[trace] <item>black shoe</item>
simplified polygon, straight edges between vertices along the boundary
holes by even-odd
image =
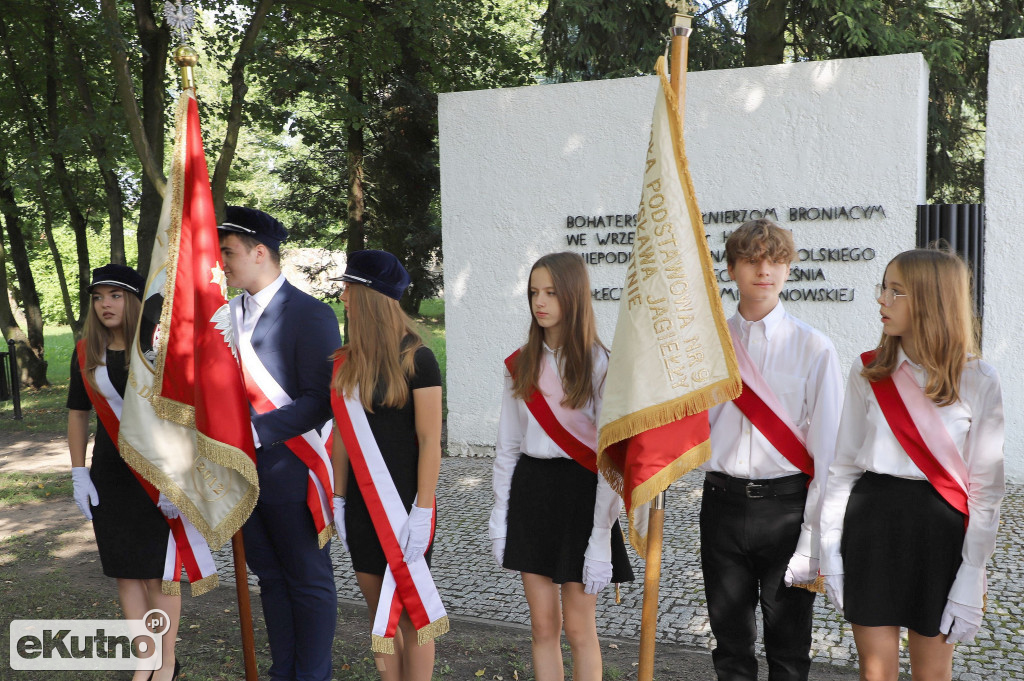
[[[176,658],[174,670],[171,681],[175,681],[178,677],[181,668],[180,661]]]

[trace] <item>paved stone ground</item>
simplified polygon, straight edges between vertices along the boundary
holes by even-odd
[[[447,609],[453,614],[528,625],[529,614],[518,576],[494,565],[486,529],[491,503],[490,458],[444,458],[438,492],[439,519],[437,541],[433,556],[433,572]],[[1024,563],[1021,544],[1024,516],[1024,485],[1010,485],[1003,507],[1002,526],[995,555],[989,567],[989,601],[984,627],[974,644],[956,647],[953,679],[960,681],[987,681],[993,679],[1024,679],[1024,579],[1015,576]],[[668,492],[658,631],[658,639],[710,650],[713,644],[703,596],[703,583],[697,550],[701,474],[693,473],[676,482]],[[600,635],[638,640],[642,597],[643,563],[629,548],[637,581],[622,586],[620,604],[614,603],[614,589],[605,589],[598,602],[598,626]],[[822,596],[815,603],[815,626],[812,653],[816,662],[848,667],[856,666],[856,653],[850,628],[833,610]],[[338,545],[331,545],[340,598],[361,600],[347,555]],[[229,549],[216,554],[222,577],[230,581]],[[909,673],[909,663],[904,649],[902,669]]]

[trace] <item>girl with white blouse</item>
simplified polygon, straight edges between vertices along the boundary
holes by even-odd
[[[595,618],[597,594],[611,582],[631,581],[633,577],[618,520],[621,500],[596,469],[597,422],[609,354],[597,336],[586,266],[578,254],[567,252],[545,255],[535,263],[530,273],[528,299],[532,318],[526,345],[508,358],[493,476],[495,502],[488,525],[495,558],[502,567],[520,572],[531,615],[533,665],[536,681],[561,681],[564,677],[560,640],[563,624],[571,650],[575,681],[600,681],[603,672]]]
[[[901,627],[907,628],[913,679],[951,679],[953,643],[973,640],[982,623],[986,587],[985,568],[994,550],[1003,490],[1003,414],[999,379],[993,367],[979,358],[968,268],[957,256],[939,249],[918,249],[899,254],[889,264],[878,292],[883,335],[877,349],[861,356],[852,367],[821,516],[822,568],[829,598],[851,623],[858,651],[862,679],[897,681]]]

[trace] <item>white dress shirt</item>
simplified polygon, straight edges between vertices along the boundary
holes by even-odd
[[[966,529],[962,553],[963,561],[947,598],[963,605],[982,607],[985,588],[985,565],[994,551],[999,519],[999,507],[1005,491],[1003,464],[1004,427],[1000,382],[995,369],[983,360],[971,360],[961,374],[959,402],[938,408],[939,415],[967,467],[969,523]],[[865,471],[909,479],[926,480],[926,476],[907,455],[892,432],[867,380],[860,375],[863,364],[858,356],[851,369],[839,432],[836,456],[832,466],[822,513],[822,574],[843,574],[840,546],[847,504],[853,485]],[[907,362],[919,386],[926,386],[927,371],[911,362],[900,348],[896,368]]]
[[[806,436],[806,447],[815,464],[815,475],[810,484],[796,553],[813,558],[819,558],[819,537],[818,526],[821,500],[833,458],[842,403],[842,376],[835,347],[827,336],[786,312],[781,302],[760,321],[747,321],[737,312],[727,323],[738,334],[749,354],[794,424]],[[799,469],[785,458],[752,424],[732,401],[711,408],[709,413],[712,455],[701,469],[746,479],[772,479],[800,473]]]
[[[530,412],[524,401],[513,397],[511,376],[506,371],[493,470],[493,484],[495,500],[489,523],[489,535],[491,540],[506,537],[509,494],[513,473],[520,456],[526,454],[537,459],[571,458],[548,435]],[[621,507],[621,498],[611,488],[602,475],[598,474],[593,529],[585,556],[596,561],[611,562],[611,531]],[[594,363],[592,380],[595,391],[594,397],[581,410],[595,427],[603,397],[604,381],[608,363],[607,352],[596,348],[593,354]],[[549,362],[561,376],[557,352],[545,345],[544,361]]]

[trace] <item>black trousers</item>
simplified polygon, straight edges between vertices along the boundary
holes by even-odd
[[[770,681],[807,681],[809,670],[814,593],[801,588],[784,586],[785,571],[798,541],[806,497],[805,488],[793,493],[761,498],[750,498],[735,491],[728,491],[705,480],[700,517],[701,555],[710,625],[717,641],[712,655],[718,681],[757,681],[755,609],[760,602],[764,629],[764,642]]]

